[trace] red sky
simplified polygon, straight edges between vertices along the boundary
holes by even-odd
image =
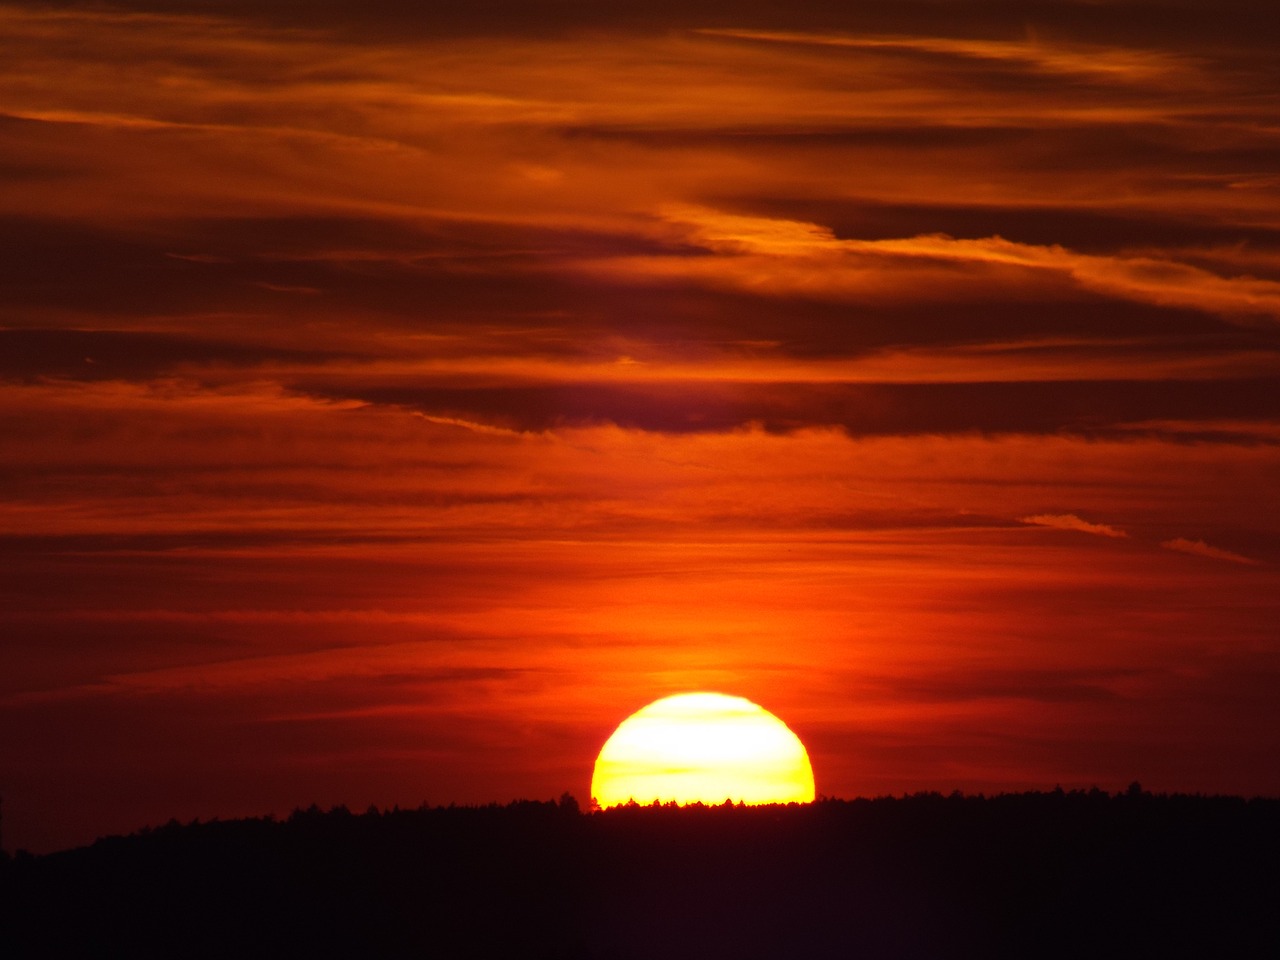
[[[620,719],[659,695],[704,688],[750,697],[787,721],[809,746],[820,794],[1143,785],[1156,790],[1280,794],[1280,64],[1270,3],[1093,2],[542,4],[492,0],[439,17],[417,2],[151,2],[0,4],[0,774],[5,846],[44,851],[170,819],[288,812],[296,806],[489,802],[587,793],[594,755]]]

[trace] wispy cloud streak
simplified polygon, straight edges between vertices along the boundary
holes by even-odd
[[[1021,518],[1024,523],[1066,530],[1072,530],[1110,538],[1127,538],[1128,534],[1124,531],[1109,525],[1089,522],[1073,514],[1038,514]]]

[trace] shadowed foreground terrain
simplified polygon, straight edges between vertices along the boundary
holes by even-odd
[[[3,860],[0,872],[0,956],[285,957],[701,958],[1041,956],[1276,956],[1280,938],[1280,801],[1149,795],[1134,788],[1125,794],[1062,792],[980,797],[925,795],[783,807],[634,807],[584,815],[571,798],[480,808],[428,808],[352,814],[344,809],[299,811],[284,821],[264,819],[168,826],[62,853]]]

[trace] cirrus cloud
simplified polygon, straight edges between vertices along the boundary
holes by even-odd
[[[1179,537],[1161,543],[1162,547],[1174,551],[1219,560],[1248,565],[1259,565],[1258,561],[1237,553],[1210,545],[1202,540],[1195,540]]]
[[[1072,530],[1112,538],[1128,538],[1128,532],[1107,524],[1093,523],[1085,520],[1073,514],[1038,514],[1021,518],[1022,522],[1034,525],[1049,527],[1057,529]]]

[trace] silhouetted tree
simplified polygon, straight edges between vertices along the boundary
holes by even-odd
[[[289,818],[177,824],[53,855],[0,860],[0,957],[120,956],[149,957],[615,957],[803,956],[1046,957],[1134,953],[1151,956],[1272,956],[1280,942],[1280,800],[1172,796],[1056,790],[985,798],[952,793],[765,807],[632,804],[584,816],[567,792],[559,800],[350,814],[345,808],[296,810]]]

